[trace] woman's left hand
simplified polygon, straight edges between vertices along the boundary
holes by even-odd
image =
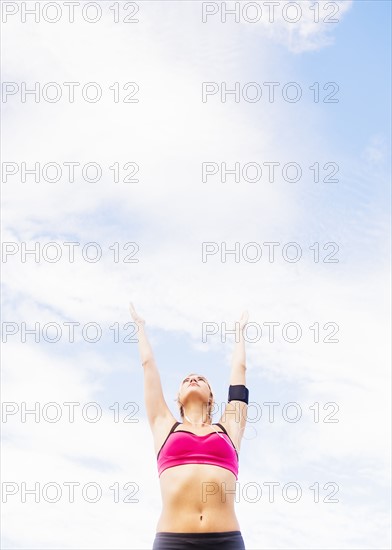
[[[240,327],[241,332],[242,330],[248,322],[249,314],[247,310],[246,310],[242,312],[242,315],[239,321]]]

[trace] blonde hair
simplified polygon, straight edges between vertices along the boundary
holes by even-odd
[[[210,390],[209,400],[207,406],[207,418],[210,424],[211,422],[212,424],[212,411],[214,403],[214,396],[210,385],[207,380],[208,379],[205,379],[208,386]],[[180,391],[177,396],[177,402],[180,406],[179,408],[180,414],[182,421],[184,418],[184,409],[179,399],[180,393]],[[196,373],[191,373],[189,376]]]

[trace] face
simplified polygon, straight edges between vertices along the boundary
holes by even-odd
[[[180,395],[183,396],[189,392],[194,390],[201,391],[206,397],[207,400],[210,395],[211,390],[207,380],[204,376],[192,373],[185,378],[183,380],[180,387]]]

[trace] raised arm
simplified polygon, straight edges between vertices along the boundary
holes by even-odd
[[[161,420],[170,417],[174,418],[164,399],[160,377],[151,346],[148,339],[145,329],[145,321],[136,312],[132,303],[130,303],[130,309],[131,315],[138,328],[138,339],[139,351],[144,372],[144,396],[148,420],[151,428],[155,427],[157,420]]]
[[[248,406],[246,402],[233,398],[227,404],[219,422],[224,425],[235,445],[239,452],[241,440],[243,436],[246,424],[247,410]],[[246,310],[236,324],[237,332],[234,347],[231,366],[230,385],[235,386],[246,386],[246,366],[245,343],[243,332],[245,326],[248,320],[248,313]],[[242,398],[243,396],[242,388],[236,388]]]
[[[235,342],[232,360],[230,380],[230,385],[240,385],[238,384],[246,385],[246,364],[245,343],[243,335],[243,330],[248,320],[248,312],[243,312],[243,313],[239,322],[237,322],[237,327],[239,328]]]

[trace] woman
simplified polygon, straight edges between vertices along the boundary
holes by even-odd
[[[205,376],[192,373],[181,381],[177,399],[183,423],[179,423],[168,408],[163,395],[160,377],[145,330],[145,322],[130,304],[131,315],[138,327],[138,339],[142,365],[144,369],[144,395],[148,419],[152,432],[157,459],[163,507],[156,529],[153,550],[179,550],[198,549],[245,550],[244,543],[234,508],[238,470],[238,455],[245,426],[249,395],[245,379],[245,348],[243,329],[247,322],[247,311],[243,314],[239,322],[240,333],[235,344],[230,381],[228,402],[218,424],[212,424],[213,393]]]

